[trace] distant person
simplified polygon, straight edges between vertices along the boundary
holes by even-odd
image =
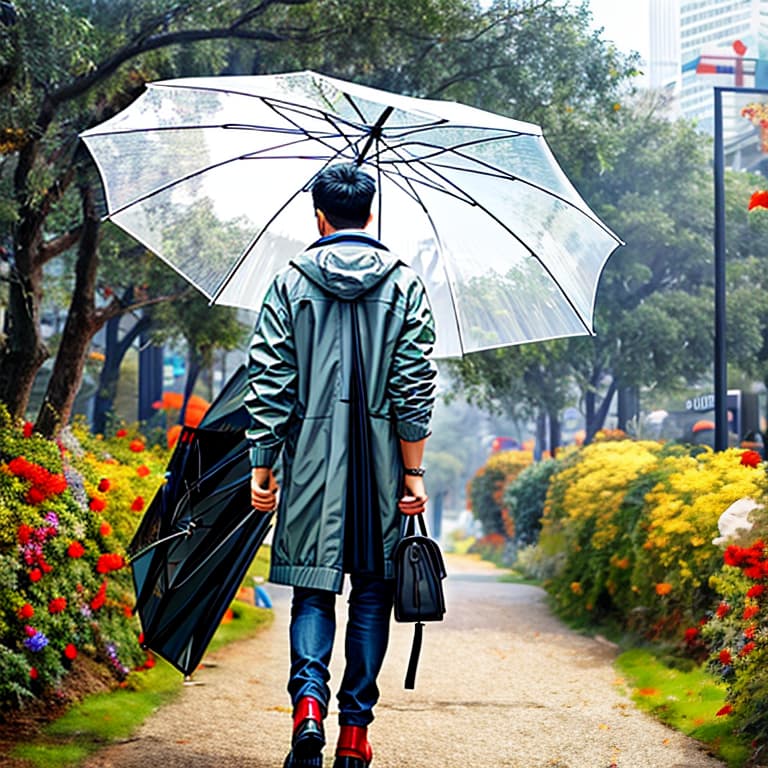
[[[423,513],[427,497],[421,464],[434,402],[436,368],[429,359],[435,339],[433,317],[420,277],[364,230],[370,222],[375,182],[355,164],[339,164],[320,172],[311,189],[320,237],[273,280],[258,318],[250,349],[247,406],[251,415],[252,506],[269,512],[277,506],[271,470],[282,450],[282,479],[271,563],[271,581],[293,586],[290,632],[291,663],[288,687],[293,706],[293,735],[285,768],[319,768],[325,743],[323,724],[331,696],[328,670],[335,634],[335,600],[348,573],[351,580],[345,650],[346,667],[337,693],[340,729],[333,768],[366,768],[372,755],[367,732],[379,694],[376,681],[387,649],[393,596],[392,552],[400,536],[400,514]]]

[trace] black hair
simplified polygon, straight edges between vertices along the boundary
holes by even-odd
[[[314,208],[323,212],[328,221],[334,229],[364,228],[370,215],[372,202],[376,189],[375,180],[358,166],[352,163],[344,163],[331,166],[325,169],[315,178],[311,189]]]

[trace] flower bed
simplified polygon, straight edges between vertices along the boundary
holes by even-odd
[[[125,565],[125,551],[146,504],[162,481],[167,455],[162,450],[148,450],[140,436],[122,429],[110,439],[90,436],[82,425],[66,430],[56,443],[33,434],[31,425],[16,425],[0,405],[0,709],[11,709],[58,688],[80,655],[91,657],[110,670],[118,682],[131,670],[149,662],[138,641],[138,624],[132,613],[133,594],[130,574]]]

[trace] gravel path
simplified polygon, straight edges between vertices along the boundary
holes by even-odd
[[[482,562],[448,556],[447,613],[444,623],[427,625],[415,692],[402,689],[412,631],[411,625],[394,625],[391,646],[380,681],[382,694],[370,735],[374,750],[373,768],[483,768],[488,765],[515,768],[711,768],[725,765],[707,754],[701,746],[639,712],[628,698],[612,664],[615,653],[607,644],[572,633],[547,610],[543,592],[536,587],[498,583],[492,566]],[[86,768],[281,768],[290,737],[291,719],[285,684],[288,661],[287,630],[290,591],[269,585],[275,611],[274,626],[254,637],[228,647],[205,659],[217,665],[199,670],[194,677],[199,685],[187,686],[176,701],[158,711],[132,740],[103,750],[88,761]],[[339,681],[343,632],[338,632],[332,678]],[[331,746],[336,738],[337,729],[333,708],[326,727]],[[341,628],[345,600],[338,601]]]

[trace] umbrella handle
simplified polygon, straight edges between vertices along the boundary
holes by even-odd
[[[181,536],[188,537],[192,535],[193,531],[197,526],[193,521],[190,521],[185,529],[160,539],[143,548],[138,552],[130,556],[128,561],[129,563],[145,554],[158,546]]]

